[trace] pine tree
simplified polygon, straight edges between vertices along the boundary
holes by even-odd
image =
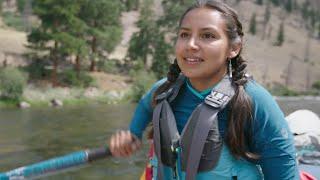
[[[127,0],[125,1],[126,11],[138,10],[139,6],[140,5],[139,0]]]
[[[144,68],[146,69],[150,68],[146,66],[147,60],[152,59],[151,70],[155,73],[158,78],[165,76],[168,70],[169,60],[170,56],[173,52],[173,48],[175,36],[164,36],[170,34],[174,34],[177,32],[179,19],[184,11],[190,4],[194,3],[194,0],[178,0],[180,1],[163,0],[162,3],[164,13],[165,14],[158,19],[155,19],[154,15],[151,9],[150,10],[153,0],[143,0],[141,6],[142,6],[140,14],[141,14],[140,18],[137,24],[140,29],[140,31],[134,34],[131,38],[127,56],[129,60],[134,61],[138,61],[144,64]]]
[[[263,26],[263,30],[262,39],[264,39],[266,34],[266,29],[268,28],[266,28],[271,16],[270,8],[270,4],[268,1],[267,3],[264,16]]]
[[[110,53],[116,46],[120,42],[121,38],[122,30],[120,24],[121,9],[121,5],[119,1],[93,0],[95,1],[89,0],[82,0],[82,3],[79,16],[86,23],[88,27],[87,34],[86,33],[88,43],[91,49],[90,58],[91,63],[90,66],[90,71],[96,71],[96,64],[97,60],[101,57],[104,52]]]
[[[271,15],[270,7],[269,2],[266,6],[264,17],[264,23],[267,24],[269,22]]]
[[[0,0],[0,13],[2,13],[2,10],[3,0]]]
[[[29,47],[38,52],[42,55],[44,54],[52,61],[53,67],[51,75],[52,82],[53,86],[57,86],[57,70],[59,62],[60,61],[64,60],[64,57],[69,54],[75,52],[76,48],[85,44],[83,38],[76,37],[72,31],[75,29],[80,30],[85,25],[77,16],[79,12],[80,8],[80,3],[78,3],[78,0],[33,0],[33,10],[34,14],[38,16],[41,21],[41,25],[38,27],[32,30],[28,37]]]
[[[275,6],[279,6],[280,4],[280,0],[270,0]]]
[[[22,14],[23,13],[26,1],[27,0],[16,0],[17,7],[18,11]]]
[[[159,26],[164,27],[167,29],[167,32],[175,33],[177,32],[178,24],[177,22],[179,22],[181,16],[187,7],[194,3],[194,0],[184,0],[184,3],[182,4],[178,2],[180,1],[164,0],[163,0],[162,4],[164,11],[164,15],[160,18],[158,22],[157,22]]]
[[[127,56],[131,61],[135,61],[140,60],[146,69],[147,69],[147,57],[153,54],[154,37],[156,37],[157,36],[156,31],[156,24],[154,19],[154,15],[151,9],[152,4],[152,0],[144,0],[142,4],[141,12],[140,13],[141,15],[137,23],[138,28],[139,27],[140,31],[133,34],[129,44],[128,52]]]
[[[310,21],[310,31],[313,32],[314,32],[314,30],[316,26],[317,18],[316,20],[317,16],[316,18],[317,15],[315,10],[314,9],[310,9],[309,13]]]
[[[320,40],[320,20],[318,23],[318,37]]]
[[[302,5],[301,12],[302,16],[306,21],[308,19],[308,15],[310,3],[309,0],[305,0],[305,1]]]
[[[24,0],[25,2],[24,1],[24,6],[22,14],[24,22],[24,29],[26,32],[30,32],[31,30],[31,26],[30,17],[32,14],[32,0]]]
[[[169,55],[172,48],[169,44],[165,42],[165,38],[164,33],[160,33],[157,37],[155,41],[155,49],[152,66],[151,68],[152,70],[155,74],[158,79],[165,77],[168,71],[169,64],[168,57],[169,59],[168,55]]]
[[[293,4],[292,6],[292,0],[286,0],[285,5],[285,7],[286,11],[290,13],[291,11],[292,13],[293,6],[292,8]]]
[[[279,28],[278,35],[277,36],[277,40],[275,44],[277,46],[282,46],[282,45],[284,41],[284,22],[281,22]]]
[[[263,0],[256,0],[256,4],[261,5],[263,5]]]
[[[250,20],[249,28],[249,32],[254,35],[256,34],[256,13],[253,13]]]
[[[304,57],[304,61],[307,62],[310,60],[310,45],[311,33],[309,32],[308,31],[307,38],[305,49]]]
[[[298,10],[299,8],[299,4],[298,6],[297,0],[293,0],[292,5],[292,9],[294,10]]]

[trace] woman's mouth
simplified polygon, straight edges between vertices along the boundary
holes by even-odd
[[[188,64],[193,65],[198,64],[204,61],[203,59],[195,57],[186,57],[188,58],[184,58],[184,61]]]

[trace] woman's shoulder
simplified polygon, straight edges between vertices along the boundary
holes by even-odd
[[[254,108],[256,112],[266,112],[278,114],[283,114],[279,106],[272,95],[261,85],[255,81],[253,80],[249,80],[245,87],[245,90],[246,92],[249,96],[250,97],[253,104],[253,108]]]
[[[246,83],[245,88],[246,93],[250,96],[252,100],[256,101],[263,100],[261,101],[267,100],[274,99],[270,92],[260,84],[254,80],[252,79],[251,79]]]
[[[152,99],[152,97],[155,91],[163,84],[167,81],[167,78],[162,78],[164,79],[161,79],[154,83],[151,87],[141,98],[140,102],[142,101],[143,103],[147,105],[151,103]]]
[[[163,78],[157,81],[153,84],[152,88],[156,88],[155,89],[159,87],[167,81],[167,78]]]
[[[167,78],[163,78],[159,80],[154,83],[151,87],[147,93],[148,94],[152,94],[162,85],[167,81]]]

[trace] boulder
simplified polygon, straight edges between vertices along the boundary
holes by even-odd
[[[23,101],[19,103],[18,106],[18,107],[22,109],[29,108],[32,106],[28,103],[24,101]]]
[[[50,105],[56,107],[58,107],[63,106],[63,102],[61,100],[57,99],[53,99],[50,101]]]
[[[294,134],[313,133],[320,134],[320,120],[317,114],[309,110],[298,110],[290,114],[286,117],[286,119],[293,134],[294,132]]]

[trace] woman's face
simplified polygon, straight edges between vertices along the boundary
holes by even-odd
[[[196,8],[187,13],[181,23],[175,48],[176,57],[180,68],[184,75],[190,79],[204,79],[211,80],[215,79],[220,80],[224,76],[227,71],[226,61],[230,54],[228,39],[224,29],[225,29],[225,25],[224,20],[219,12],[215,10],[207,8]]]

